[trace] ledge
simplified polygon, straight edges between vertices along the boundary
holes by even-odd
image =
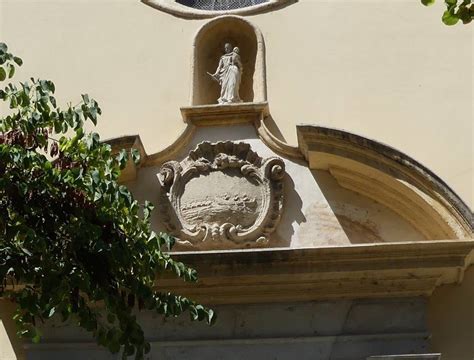
[[[439,240],[426,242],[377,244],[342,247],[227,251],[181,252],[174,253],[174,258],[195,268],[199,274],[199,284],[188,284],[178,280],[165,277],[156,280],[160,289],[178,293],[207,304],[253,303],[307,301],[346,298],[368,298],[429,296],[440,284],[461,283],[465,270],[472,260],[474,240],[454,241]]]
[[[180,108],[184,122],[198,126],[209,126],[230,125],[250,123],[261,120],[268,114],[268,103],[266,102],[250,103],[220,104],[200,105]]]

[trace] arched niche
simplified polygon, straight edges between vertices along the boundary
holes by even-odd
[[[266,102],[265,51],[264,41],[260,30],[248,21],[238,16],[223,16],[214,19],[203,25],[196,34],[193,45],[191,106],[216,104],[219,96],[220,86],[206,72],[212,73],[216,70],[220,57],[224,54],[224,43],[229,43],[240,48],[240,53],[243,66],[243,71],[240,89],[240,96],[244,102]]]

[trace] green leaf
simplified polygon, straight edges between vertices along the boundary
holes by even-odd
[[[36,344],[38,344],[39,343],[41,339],[41,335],[37,332],[36,333],[31,339],[32,342]]]
[[[93,201],[96,202],[102,198],[102,194],[100,192],[96,192],[94,193],[94,197]]]
[[[119,165],[120,169],[124,169],[126,166],[128,159],[127,151],[124,149],[122,149],[119,153],[116,158]]]
[[[21,58],[14,56],[16,57],[13,57],[14,62],[19,66],[22,66],[23,62]]]
[[[8,73],[8,77],[11,78],[14,76],[15,72],[15,68],[13,64],[8,64],[9,71]]]
[[[52,81],[32,78],[30,83],[10,84],[0,92],[0,98],[8,101],[14,111],[1,119],[0,130],[12,138],[15,145],[4,142],[0,145],[0,187],[3,191],[1,201],[8,204],[0,218],[0,232],[0,280],[6,276],[11,277],[18,283],[28,284],[11,295],[18,307],[14,319],[18,326],[20,335],[38,342],[41,335],[36,326],[36,318],[46,320],[58,313],[63,320],[75,319],[80,327],[92,333],[97,343],[113,352],[123,351],[124,356],[135,354],[135,359],[143,359],[143,353],[151,350],[132,308],[138,302],[138,310],[144,309],[153,310],[165,316],[177,316],[188,310],[193,318],[211,323],[215,317],[213,311],[178,295],[158,292],[153,283],[158,271],[170,270],[186,281],[197,281],[197,272],[162,251],[165,246],[170,250],[176,239],[162,232],[158,237],[151,228],[150,218],[154,206],[146,200],[142,208],[125,185],[118,183],[121,166],[125,166],[130,155],[137,164],[140,152],[135,149],[114,155],[110,145],[102,143],[97,133],[87,133],[84,128],[85,119],[95,122],[101,113],[98,103],[84,94],[80,106],[68,105],[65,111],[58,109],[52,93],[56,90]],[[22,64],[21,60],[8,53],[6,45],[0,45],[0,62],[4,78],[13,74],[11,68]],[[102,303],[100,311],[94,304]],[[25,144],[33,146],[26,149]]]
[[[208,313],[207,320],[208,323],[212,325],[213,324],[214,324],[217,318],[215,312],[211,309],[209,309],[207,313]]]
[[[175,239],[174,237],[170,235],[165,233],[162,233],[160,234],[164,241],[164,242],[170,252],[175,243]]]
[[[96,169],[92,171],[91,176],[94,183],[95,184],[99,184],[101,179],[99,170]]]
[[[89,135],[86,139],[86,145],[88,150],[92,150],[98,147],[98,146],[100,142],[100,138],[98,134],[96,133],[91,133],[93,134],[89,134]]]
[[[140,163],[140,153],[138,149],[134,148],[131,149],[131,154],[133,162],[137,165]]]
[[[443,23],[449,26],[451,26],[457,24],[459,20],[460,19],[449,10],[446,10],[443,15],[442,18]]]
[[[422,4],[426,6],[429,6],[435,3],[435,0],[421,0]]]
[[[143,211],[144,215],[144,219],[146,220],[150,218],[151,213],[154,208],[154,206],[151,202],[147,201],[145,201],[144,205],[144,209]]]
[[[1,65],[0,68],[0,81],[4,81],[5,80],[7,75],[5,70]]]
[[[55,91],[55,86],[53,82],[51,81],[46,81],[45,84],[46,82],[46,87],[50,92],[54,93]]]
[[[119,193],[127,200],[126,204],[129,205],[131,204],[132,198],[131,194],[125,186],[121,185],[119,188]]]
[[[56,308],[54,307],[52,307],[49,312],[48,314],[48,318],[51,318],[54,314],[56,310]]]

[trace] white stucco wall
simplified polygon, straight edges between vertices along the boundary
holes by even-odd
[[[351,0],[341,1],[302,0],[279,11],[247,17],[262,29],[266,41],[268,95],[272,116],[284,138],[291,143],[296,143],[295,124],[304,122],[342,128],[386,143],[405,152],[431,169],[452,186],[472,208],[473,200],[472,51],[472,26],[445,27],[440,20],[443,9],[442,1],[427,9],[416,0],[364,1]],[[191,46],[194,34],[205,21],[180,19],[151,8],[135,0],[44,0],[38,1],[0,0],[0,32],[2,41],[6,41],[14,52],[24,58],[26,64],[18,73],[20,80],[33,75],[55,80],[60,101],[79,101],[80,93],[87,92],[100,102],[104,113],[98,130],[106,138],[127,134],[140,134],[149,153],[153,153],[172,143],[184,128],[178,108],[189,103]]]
[[[472,88],[473,26],[445,27],[440,20],[444,4],[439,0],[434,7],[425,8],[416,0],[365,1],[355,0],[303,0],[280,11],[248,17],[262,29],[266,44],[268,95],[272,116],[283,138],[292,144],[296,143],[295,124],[310,123],[345,129],[386,143],[406,153],[431,169],[450,185],[472,207],[474,203]],[[11,50],[24,59],[25,64],[18,72],[18,80],[24,80],[32,76],[53,79],[56,85],[60,102],[79,101],[81,93],[88,93],[100,102],[104,113],[98,129],[104,139],[127,134],[140,134],[148,153],[154,153],[171,144],[184,128],[178,107],[189,104],[191,47],[193,35],[205,20],[182,20],[152,9],[135,0],[0,0],[0,40],[8,43]],[[467,360],[473,357],[465,340],[457,347],[460,338],[447,336],[441,329],[458,329],[458,317],[446,317],[443,306],[449,297],[442,297],[440,293],[432,299],[429,311],[436,350],[456,354],[454,348],[462,349],[461,357],[447,360]],[[466,309],[461,317],[472,316],[465,300],[469,296],[473,278],[466,276],[467,285],[457,290],[455,298],[449,298],[450,307]],[[462,339],[473,337],[471,328]]]

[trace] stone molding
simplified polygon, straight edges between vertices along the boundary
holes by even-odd
[[[180,108],[182,116],[184,122],[188,124],[187,130],[195,127],[237,125],[244,124],[249,124],[254,126],[259,137],[268,147],[278,154],[294,160],[304,160],[303,155],[298,147],[291,146],[274,136],[266,126],[265,121],[270,114],[269,110],[268,101],[257,103],[245,103],[225,105],[217,105],[219,104],[183,107]],[[180,136],[180,143],[184,140]]]
[[[269,117],[265,117],[259,121],[253,123],[259,137],[262,141],[265,144],[276,153],[289,159],[297,161],[300,160],[305,160],[304,156],[298,147],[290,145],[276,137],[268,128],[265,124],[265,120]]]
[[[323,355],[325,346],[329,346],[333,349],[342,349],[345,344],[355,345],[356,349],[361,346],[365,349],[372,344],[380,342],[395,344],[402,346],[408,341],[411,347],[426,343],[430,337],[429,332],[407,332],[401,333],[358,334],[350,335],[331,335],[263,337],[250,336],[245,338],[220,338],[216,336],[206,339],[194,339],[172,340],[153,339],[149,341],[153,348],[166,349],[183,349],[198,347],[195,352],[200,354],[199,347],[210,347],[216,349],[224,347],[247,349],[239,358],[251,359],[255,352],[255,348],[263,344],[272,346],[276,354],[283,346],[287,348],[299,344],[312,344],[312,351],[323,350],[318,360],[331,360],[331,354]],[[88,341],[79,341],[75,339],[66,341],[50,341],[37,344],[29,343],[24,344],[23,349],[30,353],[42,354],[50,352],[70,351],[80,356],[82,351],[97,350],[101,355],[104,351],[96,342]],[[366,360],[439,360],[440,358],[427,357],[413,358],[397,357],[391,358],[370,357]],[[337,359],[347,360],[347,357]]]
[[[252,6],[250,6],[233,10],[221,11],[209,11],[196,9],[178,3],[172,0],[142,0],[143,3],[154,8],[178,17],[189,19],[198,19],[211,18],[227,14],[240,15],[251,15],[268,12],[282,8],[297,2],[297,0],[269,0],[268,2]]]
[[[450,187],[431,171],[407,155],[391,147],[376,141],[341,130],[309,125],[298,125],[297,130],[299,147],[308,162],[311,169],[320,169],[329,171],[336,179],[341,186],[360,193],[387,206],[407,220],[429,239],[472,239],[474,226],[472,212],[469,208]]]
[[[430,296],[436,287],[443,284],[460,283],[466,269],[472,261],[474,245],[474,241],[459,241],[440,240],[436,241],[362,245],[338,247],[295,249],[260,249],[233,251],[221,251],[179,252],[173,253],[174,258],[199,270],[199,284],[189,284],[167,277],[157,278],[157,285],[162,290],[172,291],[208,304],[222,304],[309,301],[348,298],[390,298],[397,297]]]
[[[202,142],[180,162],[172,161],[163,164],[158,175],[162,189],[161,193],[160,210],[163,221],[171,234],[177,237],[177,243],[183,246],[199,249],[234,248],[266,245],[269,241],[269,236],[275,229],[279,221],[283,207],[283,178],[285,174],[285,164],[280,158],[274,157],[263,159],[253,152],[248,144],[227,141],[215,143]],[[207,189],[204,193],[201,189]]]
[[[257,114],[249,112],[244,119],[240,119],[234,114],[222,114],[208,118],[202,114],[199,114],[201,108],[206,108],[206,106],[201,107],[182,107],[182,112],[183,120],[187,122],[187,126],[178,138],[171,144],[162,150],[152,154],[147,154],[145,149],[142,144],[139,135],[129,135],[103,140],[108,143],[117,151],[134,147],[138,148],[143,155],[139,167],[145,167],[159,165],[174,158],[178,154],[190,143],[197,127],[227,125],[249,124],[254,126],[259,137],[262,142],[279,155],[292,160],[305,160],[303,155],[298,147],[291,146],[275,137],[265,125],[263,119],[251,121]],[[124,182],[134,180],[137,172],[133,172],[122,177],[120,181]],[[232,123],[230,124],[225,122],[228,120]],[[257,110],[259,114],[261,110]]]
[[[220,104],[202,105],[186,107],[181,107],[181,112],[184,122],[197,126],[213,126],[232,125],[259,122],[269,113],[267,102],[261,102],[259,103],[238,103],[222,105]]]
[[[147,155],[138,136],[127,136],[108,141],[114,149],[135,147],[140,149],[143,159],[140,166],[156,166],[170,160],[189,144],[197,126],[207,126],[224,125],[228,122],[235,124],[252,124],[263,143],[278,154],[286,158],[296,161],[303,159],[307,161],[309,168],[327,170],[332,174],[341,186],[357,192],[387,206],[407,220],[429,239],[458,239],[473,238],[473,215],[470,209],[448,185],[428,169],[400,151],[375,141],[340,130],[308,125],[299,125],[297,129],[299,148],[292,147],[279,140],[266,128],[263,117],[269,111],[265,102],[258,104],[239,104],[245,108],[246,115],[239,118],[232,105],[228,107],[210,106],[183,108],[183,116],[188,124],[182,135],[172,144],[158,153]],[[137,169],[131,165],[129,171],[125,172],[123,181],[133,180]],[[251,121],[259,116],[259,120]]]

